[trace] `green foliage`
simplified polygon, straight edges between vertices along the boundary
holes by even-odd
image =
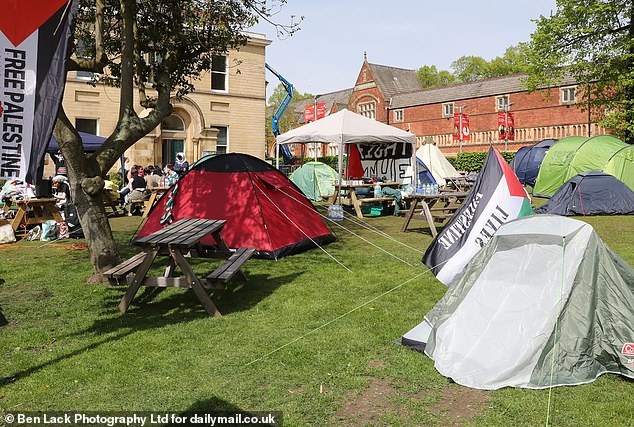
[[[614,127],[627,142],[634,142],[634,28],[632,21],[634,14],[634,3],[630,0],[589,0],[582,2],[574,0],[558,0],[556,12],[547,17],[542,16],[536,21],[537,29],[531,36],[531,42],[523,51],[530,66],[527,86],[530,91],[540,87],[556,85],[567,75],[574,77],[578,84],[578,93],[583,102],[578,104],[585,110],[589,105],[593,112],[599,112],[598,118],[602,118],[604,110],[608,112],[604,125]]]
[[[486,152],[464,152],[459,154],[454,158],[453,164],[456,169],[460,171],[475,172],[479,172],[484,164],[488,153]],[[504,151],[500,153],[508,163],[515,157],[516,152],[511,152]]]
[[[115,171],[111,171],[113,172],[109,172],[108,176],[108,180],[112,181],[114,183],[119,187],[121,187],[123,181],[122,177],[120,173]]]
[[[455,77],[450,71],[444,70],[438,71],[435,65],[430,66],[426,65],[418,69],[417,74],[423,88],[430,88],[444,86],[455,82]]]
[[[424,88],[430,88],[449,85],[454,83],[475,81],[482,79],[518,73],[523,73],[528,71],[528,64],[524,55],[525,43],[519,43],[518,45],[507,48],[503,56],[494,58],[489,61],[481,57],[475,56],[462,56],[451,64],[452,72],[445,70],[438,71],[436,66],[432,66],[426,65],[418,69],[417,74],[421,83]]]

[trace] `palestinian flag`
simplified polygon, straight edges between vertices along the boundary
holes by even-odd
[[[74,0],[3,0],[0,9],[0,121],[2,125],[0,139],[0,180],[18,178],[34,184],[38,179],[37,171],[52,133],[65,83],[65,62],[71,21],[76,6]]]
[[[485,243],[492,237],[501,225],[511,220],[531,214],[531,202],[527,193],[510,167],[498,151],[490,147],[485,163],[473,188],[461,207],[440,232],[428,248],[422,260],[430,268],[439,280],[448,286],[459,278],[464,268]]]

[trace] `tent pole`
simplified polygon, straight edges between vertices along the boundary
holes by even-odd
[[[343,150],[343,146],[342,141],[339,142],[338,159],[338,172],[339,178],[338,187],[339,185],[338,191],[337,204],[340,204],[341,192],[342,170],[343,161],[342,160]]]
[[[277,141],[275,143],[275,147],[276,165],[276,169],[280,170],[279,169],[279,145]]]

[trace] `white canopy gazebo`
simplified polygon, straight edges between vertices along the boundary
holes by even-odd
[[[406,174],[407,166],[416,166],[416,136],[411,133],[360,115],[345,109],[344,110],[277,136],[276,143],[276,157],[279,159],[279,145],[284,144],[305,144],[310,143],[337,144],[339,148],[338,171],[340,179],[342,175],[343,158],[342,158],[344,146],[351,144],[357,144],[364,170],[372,169],[376,171],[380,167],[383,172],[388,168],[393,172],[389,178],[395,181],[412,178]],[[381,143],[384,147],[374,147]],[[376,173],[378,177],[385,175]],[[275,166],[279,167],[279,160]]]

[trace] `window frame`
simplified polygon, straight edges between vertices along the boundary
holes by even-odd
[[[228,55],[215,55],[212,57],[221,57],[225,59],[225,67],[224,72],[218,71],[213,70],[213,59],[212,60],[212,65],[210,71],[210,91],[217,93],[229,93],[229,83],[228,78],[229,76]],[[217,74],[224,75],[224,89],[216,89],[212,86],[214,86],[214,75],[219,75]]]
[[[357,104],[357,113],[358,113],[363,116],[371,119],[376,120],[376,101],[372,100],[367,102]]]
[[[74,119],[75,123],[74,124],[76,129],[79,131],[77,123],[77,120],[91,120],[95,122],[95,132],[97,132],[93,135],[99,136],[100,132],[100,122],[99,118],[89,117],[75,117]],[[82,130],[80,131],[84,132],[86,131]],[[89,133],[91,132],[87,132],[85,133]]]
[[[455,102],[448,102],[446,103],[442,103],[442,116],[445,118],[450,118],[454,116],[455,108]],[[446,112],[449,106],[451,110],[451,113]]]
[[[404,110],[402,109],[397,109],[399,110],[394,110],[394,114],[393,119],[395,123],[400,123],[404,122]]]
[[[566,86],[568,87],[564,87],[560,88],[560,103],[563,105],[568,105],[577,103],[576,98],[576,86]],[[572,94],[572,99],[564,99],[567,94],[568,98],[571,92]]]
[[[229,126],[227,125],[213,125],[210,127],[218,129],[218,133],[217,136],[221,135],[220,134],[220,129],[222,128],[226,129],[226,145],[221,145],[221,147],[225,147],[225,149],[224,153],[219,153],[218,150],[219,145],[218,144],[218,137],[216,140],[216,153],[214,154],[222,154],[229,153],[230,142],[229,133]]]
[[[510,101],[510,97],[507,93],[507,95],[500,95],[496,96],[496,103],[495,108],[496,106],[496,111],[508,111],[509,108],[511,103]],[[506,99],[505,105],[501,106],[500,105],[500,100],[503,100],[501,99]]]

